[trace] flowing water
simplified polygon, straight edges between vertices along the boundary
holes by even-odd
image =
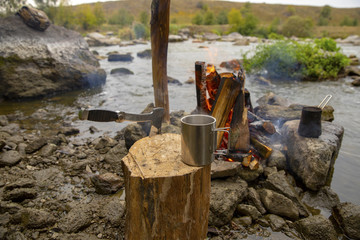
[[[107,72],[107,83],[100,88],[90,90],[74,92],[44,100],[18,103],[0,103],[0,114],[8,114],[16,111],[28,116],[40,108],[55,112],[59,117],[69,120],[76,119],[76,115],[80,106],[113,110],[118,110],[138,113],[142,111],[148,103],[154,102],[151,68],[151,59],[142,59],[136,56],[136,53],[150,48],[150,44],[122,47],[116,46],[91,48],[104,57],[108,52],[115,51],[122,53],[130,52],[135,59],[131,62],[109,62],[105,59],[100,61],[101,67]],[[272,86],[262,86],[248,78],[246,82],[246,87],[251,93],[251,98],[254,106],[256,106],[256,100],[270,90],[280,96],[288,99],[290,103],[296,103],[308,105],[318,105],[327,94],[334,95],[329,104],[335,108],[335,123],[344,126],[345,132],[340,152],[336,162],[331,187],[339,196],[341,201],[349,201],[360,205],[360,159],[358,150],[360,146],[360,88],[351,87],[351,79],[347,78],[336,81],[314,82],[288,82],[276,83]],[[225,42],[201,43],[193,43],[189,41],[181,43],[170,43],[168,50],[168,75],[183,83],[191,77],[195,78],[194,65],[195,61],[204,61],[208,63],[214,63],[219,73],[228,71],[217,66],[222,62],[237,58],[241,58],[242,54],[255,48],[255,44],[248,46],[234,46],[230,43]],[[169,85],[170,111],[181,110],[191,112],[196,106],[195,84],[183,84],[182,86],[174,85]],[[78,137],[97,136],[90,134],[89,127],[94,126],[100,130],[99,134],[115,135],[116,131],[124,127],[127,123],[100,123],[74,120],[72,124],[81,130]],[[120,67],[129,68],[135,75],[110,75],[111,69]],[[360,58],[360,46],[342,46],[343,52],[347,55],[354,54]],[[48,119],[50,124],[59,118]]]

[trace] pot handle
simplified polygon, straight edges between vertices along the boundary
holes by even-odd
[[[318,109],[319,107],[322,111],[324,107],[325,107],[332,97],[332,95],[326,95],[325,97],[318,106]]]
[[[217,134],[214,134],[214,148],[215,150],[213,154],[216,155],[227,155],[229,153],[230,145],[230,127],[226,127],[222,128],[216,128],[212,131],[215,132],[227,132],[228,134],[228,140],[227,149],[223,150],[217,150]]]

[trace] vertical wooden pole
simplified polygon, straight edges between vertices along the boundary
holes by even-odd
[[[152,59],[152,66],[153,80],[155,103],[155,107],[162,107],[165,109],[164,118],[165,123],[170,121],[169,104],[168,88],[167,69],[167,56],[168,44],[169,26],[170,4],[170,0],[152,0],[151,9],[151,37]]]

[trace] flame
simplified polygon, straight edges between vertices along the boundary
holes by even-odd
[[[207,71],[206,69],[207,74],[213,73],[216,72],[215,66],[212,64],[208,64],[207,67]]]

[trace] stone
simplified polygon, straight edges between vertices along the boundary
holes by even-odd
[[[246,197],[247,193],[247,184],[245,181],[241,180],[234,182],[216,179],[211,182],[210,208],[209,217],[209,226],[222,226],[230,222],[232,218],[235,211],[237,205]]]
[[[4,200],[17,202],[21,202],[25,200],[26,199],[34,199],[37,195],[37,190],[33,188],[16,188],[5,192],[3,198]]]
[[[299,217],[299,213],[298,209],[294,203],[288,198],[283,195],[268,189],[261,189],[257,190],[260,196],[262,202],[268,212],[274,214],[291,219],[292,220],[297,220]]]
[[[180,86],[183,84],[178,80],[169,76],[167,77],[168,79],[168,83],[171,84],[177,85]]]
[[[311,240],[315,239],[320,240],[334,240],[338,239],[337,234],[334,227],[330,221],[323,216],[321,215],[314,215],[316,216],[312,216],[296,221],[295,223],[295,227],[298,232],[302,235],[303,239],[307,240]]]
[[[168,42],[180,42],[184,41],[183,37],[179,35],[170,34],[168,38]]]
[[[234,42],[238,40],[244,39],[244,38],[240,33],[236,32],[233,32],[227,35],[223,35],[221,38],[222,41],[230,42]]]
[[[277,232],[284,228],[285,225],[286,227],[286,223],[284,219],[276,215],[272,214],[267,214],[265,218],[269,220],[268,221],[272,230],[276,232]]]
[[[250,226],[252,223],[252,218],[249,216],[244,216],[242,217],[234,218],[232,221],[239,225],[246,227]]]
[[[234,59],[232,60],[221,62],[220,67],[225,68],[231,70],[238,71],[240,70],[243,63],[243,61],[239,59]]]
[[[14,182],[7,184],[4,189],[6,190],[4,191],[9,191],[18,188],[33,188],[35,185],[35,181],[33,179],[25,178],[20,178]]]
[[[0,227],[0,239],[7,239],[4,237],[8,236],[8,231],[5,227],[1,226]]]
[[[56,218],[50,213],[44,210],[40,210],[27,208],[21,211],[21,221],[24,226],[31,229],[45,228],[46,227],[51,226],[56,223]]]
[[[247,200],[255,206],[259,212],[263,215],[266,213],[266,210],[263,205],[261,201],[260,197],[258,193],[254,188],[250,187],[249,186],[248,191]]]
[[[255,206],[244,204],[239,204],[236,209],[236,213],[240,215],[241,216],[250,216],[252,220],[256,220],[261,217],[262,214],[259,212]]]
[[[181,128],[177,126],[175,126],[171,124],[163,123],[161,127],[161,133],[170,133],[181,134]]]
[[[251,182],[256,180],[262,174],[264,170],[261,164],[260,163],[259,168],[258,168],[254,170],[249,169],[251,168],[246,168],[244,167],[240,168],[238,174],[241,178],[247,182]]]
[[[307,191],[303,194],[302,198],[302,202],[309,206],[313,207],[314,208],[324,208],[330,211],[331,211],[333,207],[334,207],[341,202],[340,201],[338,195],[328,186],[323,186],[319,191],[315,192],[311,191]]]
[[[127,125],[124,129],[124,135],[126,147],[128,149],[137,141],[147,136],[146,132],[143,130],[142,126],[136,123],[134,123]]]
[[[331,175],[341,144],[344,131],[344,127],[328,122],[322,122],[322,134],[317,138],[308,138],[300,136],[298,133],[299,120],[293,120],[285,123],[281,130],[283,138],[283,143],[288,147],[287,155],[289,168],[305,185],[309,190],[317,191],[331,181]]]
[[[111,194],[116,192],[121,189],[124,183],[124,182],[123,178],[122,178],[117,175],[113,173],[103,173],[105,174],[97,175],[93,175],[90,177],[91,181],[93,184],[97,193],[106,195],[107,194]]]
[[[180,127],[181,127],[181,118],[187,115],[183,110],[179,110],[181,111],[174,111],[170,113],[170,123],[175,126]]]
[[[122,222],[125,221],[125,201],[120,198],[119,196],[114,196],[116,197],[113,197],[111,201],[110,200],[107,204],[106,203],[102,209],[102,214],[106,221],[107,220],[112,226],[113,227],[117,227],[121,226]]]
[[[98,150],[108,147],[114,147],[118,142],[114,139],[110,137],[104,136],[105,137],[101,137],[96,139],[91,143],[95,145],[94,147],[97,151]]]
[[[262,118],[266,120],[269,120],[281,126],[281,125],[287,121],[290,121],[296,119],[300,119],[301,117],[301,112],[303,107],[299,105],[290,105],[289,107],[280,105],[260,105],[254,108],[254,110],[255,114]]]
[[[268,176],[266,180],[260,183],[262,187],[276,192],[283,195],[291,200],[295,204],[299,211],[300,216],[305,217],[309,216],[310,214],[305,205],[301,202],[300,198],[292,185],[289,183],[284,171],[279,171]]]
[[[49,19],[47,15],[43,11],[27,6],[23,6],[16,14],[20,16],[23,20],[25,24],[34,29],[41,31],[45,31],[50,25],[51,24]]]
[[[105,70],[101,69],[97,59],[88,49],[88,45],[79,33],[51,24],[44,33],[40,33],[30,28],[22,23],[22,19],[18,16],[10,16],[0,19],[0,75],[2,76],[0,87],[0,97],[7,99],[18,99],[42,97],[47,95],[102,85],[106,79],[106,75]]]
[[[7,115],[0,115],[0,126],[5,126],[9,124],[8,120],[6,116]]]
[[[152,54],[151,49],[147,49],[143,51],[137,53],[137,56],[140,58],[149,58],[149,60],[152,56]]]
[[[15,165],[22,160],[23,157],[22,157],[20,153],[14,150],[9,150],[11,151],[6,151],[2,153],[0,153],[0,167],[7,166],[13,166]]]
[[[106,36],[100,33],[96,32],[91,32],[86,35],[85,40],[87,41],[88,45],[92,47],[99,46],[110,46],[117,45],[121,44],[121,40],[118,38],[111,36]]]
[[[289,105],[288,100],[273,93],[274,92],[270,92],[259,98],[256,102],[261,106],[271,105],[282,106],[287,106]]]
[[[360,68],[359,68],[356,66],[347,66],[345,69],[345,74],[348,76],[360,76]]]
[[[237,175],[238,172],[242,165],[240,162],[231,162],[219,160],[214,160],[211,164],[211,178],[213,179],[220,178],[224,178],[233,176]]]
[[[347,202],[343,202],[335,206],[332,210],[332,215],[340,227],[346,235],[350,238],[356,239],[360,239],[360,206],[352,203]]]
[[[110,74],[115,75],[113,74],[122,75],[134,75],[134,72],[126,68],[114,68],[116,69],[112,69],[110,72]]]
[[[73,233],[78,231],[81,229],[86,227],[90,225],[93,219],[93,214],[97,209],[97,208],[95,204],[79,204],[73,208],[64,216],[59,220],[58,225],[59,228],[66,233]]]
[[[189,77],[188,80],[185,81],[185,84],[194,84],[195,83],[195,79],[193,77]]]
[[[27,144],[26,149],[25,147],[25,152],[28,154],[34,153],[35,152],[47,144],[47,140],[45,138],[41,137],[40,137],[36,139],[35,139]]]
[[[130,62],[134,59],[131,55],[131,53],[128,53],[124,54],[109,54],[108,56],[108,60],[109,62],[114,61]]]
[[[359,86],[360,86],[360,77],[355,79],[351,82],[352,86],[358,87]]]
[[[248,46],[250,44],[250,40],[246,38],[241,38],[243,39],[236,40],[233,45],[236,46]]]
[[[203,34],[202,38],[208,41],[215,41],[221,39],[221,36],[218,35],[214,33],[206,33],[204,34]]]
[[[23,208],[20,204],[11,202],[8,202],[0,201],[0,214],[8,213],[12,214],[16,214],[20,212]]]
[[[55,144],[49,143],[47,144],[41,148],[39,152],[40,156],[44,157],[48,157],[50,156],[56,151],[57,147]]]
[[[267,166],[270,167],[275,167],[280,170],[286,170],[287,168],[287,163],[286,156],[280,151],[276,149],[273,149],[273,151],[269,158],[267,160]]]
[[[61,131],[60,132],[64,134],[66,136],[70,136],[75,135],[80,133],[80,130],[78,128],[70,127],[62,127]]]

